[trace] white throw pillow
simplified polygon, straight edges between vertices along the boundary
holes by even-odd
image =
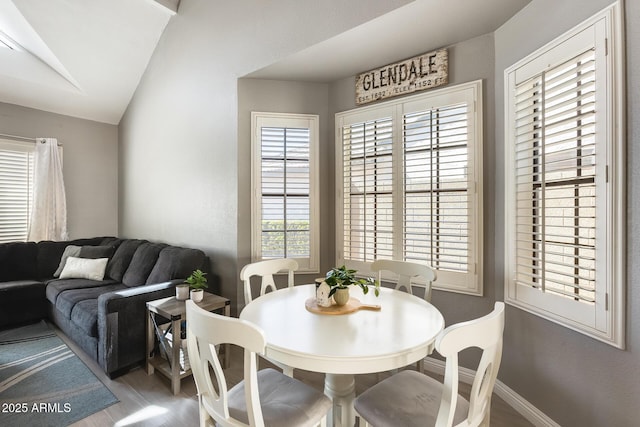
[[[82,278],[99,281],[103,280],[108,260],[108,258],[89,259],[85,258],[80,258],[71,256],[67,258],[66,263],[60,275],[60,279],[73,278]]]

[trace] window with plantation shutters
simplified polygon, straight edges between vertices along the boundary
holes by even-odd
[[[263,113],[252,113],[253,133],[253,175],[254,195],[252,205],[253,219],[252,256],[254,261],[278,258],[292,258],[297,260],[301,271],[318,271],[317,163],[318,116]]]
[[[506,142],[507,204],[506,252],[507,268],[506,299],[513,304],[616,345],[622,345],[621,298],[621,271],[617,270],[621,255],[622,212],[618,211],[622,186],[621,137],[615,131],[615,104],[614,53],[612,49],[612,15],[605,14],[578,28],[508,70],[506,76],[508,97]]]
[[[33,184],[33,156],[34,147],[32,143],[20,143],[0,139],[0,243],[16,241],[26,241],[31,207]]]
[[[369,263],[377,259],[391,259],[421,262],[429,265],[438,272],[434,288],[482,295],[481,261],[482,223],[482,184],[480,180],[482,164],[481,112],[477,107],[481,102],[481,83],[479,81],[336,114],[339,165],[337,179],[339,197],[337,242],[338,262],[365,273],[369,271]]]

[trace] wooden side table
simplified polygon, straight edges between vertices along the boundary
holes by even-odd
[[[155,369],[171,380],[172,394],[177,395],[180,391],[181,379],[191,375],[191,370],[188,364],[188,355],[182,345],[183,324],[186,311],[185,301],[178,300],[174,297],[170,297],[146,302],[147,314],[147,338],[146,349],[147,353],[146,368],[148,376],[153,374]],[[225,316],[230,316],[230,300],[217,295],[205,292],[203,300],[195,304],[208,311],[222,310]],[[224,345],[224,366],[228,368],[230,361],[230,352],[229,345]],[[161,316],[170,322],[162,324],[158,323],[157,316]],[[158,353],[155,350],[156,339],[158,343]]]

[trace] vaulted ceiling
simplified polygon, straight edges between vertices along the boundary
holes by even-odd
[[[118,124],[135,90],[164,29],[175,10],[177,1],[163,0],[0,0],[0,38],[4,37],[13,49],[0,46],[0,101],[107,123]]]
[[[0,102],[8,103],[111,124],[118,124],[132,97],[167,24],[178,9],[179,0],[0,0]],[[248,77],[327,82],[350,76],[415,54],[450,45],[493,31],[532,0],[416,0],[387,14],[252,73]]]

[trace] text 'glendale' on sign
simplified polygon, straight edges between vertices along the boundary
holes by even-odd
[[[356,79],[356,104],[359,105],[383,99],[448,84],[448,54],[446,48],[412,58],[362,73]]]

